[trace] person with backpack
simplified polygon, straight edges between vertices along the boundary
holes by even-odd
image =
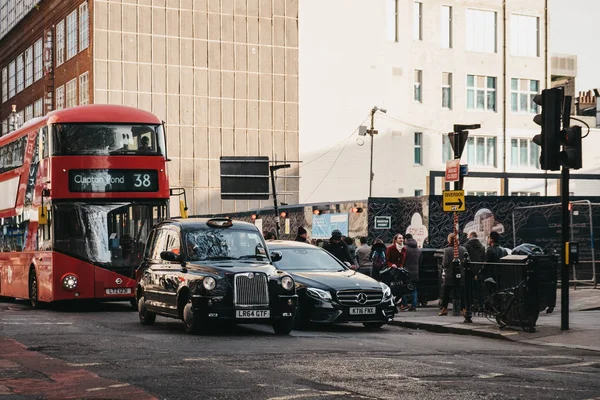
[[[380,271],[386,267],[386,247],[381,239],[376,239],[371,247],[371,250],[369,258],[372,264],[372,272],[371,276],[376,280],[380,281]]]

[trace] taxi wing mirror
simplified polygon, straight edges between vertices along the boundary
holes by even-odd
[[[276,262],[281,260],[282,258],[282,253],[278,251],[274,251],[270,253],[272,262]]]
[[[174,252],[168,251],[162,251],[160,254],[161,259],[163,260],[175,262],[176,261],[180,261],[182,260],[180,255],[175,254]]]

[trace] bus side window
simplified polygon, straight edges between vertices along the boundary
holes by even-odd
[[[40,131],[41,132],[40,139],[40,143],[39,143],[42,156],[42,158],[46,158],[49,156],[49,152],[48,131],[48,127],[42,127]]]

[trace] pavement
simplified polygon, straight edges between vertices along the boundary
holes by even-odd
[[[600,351],[600,290],[589,287],[579,287],[576,290],[569,288],[569,297],[568,330],[561,330],[562,320],[562,311],[560,306],[561,296],[560,287],[557,294],[557,305],[552,313],[541,312],[537,321],[535,332],[526,332],[522,329],[510,327],[500,328],[495,321],[482,317],[472,317],[473,323],[464,323],[464,316],[453,316],[452,307],[448,308],[448,316],[438,316],[439,310],[437,301],[430,302],[427,306],[417,308],[416,312],[402,311],[396,314],[393,325],[439,333],[445,333],[477,336],[539,345]]]

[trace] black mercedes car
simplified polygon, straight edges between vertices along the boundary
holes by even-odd
[[[147,244],[143,261],[136,272],[137,281],[136,294],[140,322],[145,325],[153,324],[157,315],[181,319],[184,323],[186,331],[197,334],[220,321],[230,323],[267,323],[272,325],[276,334],[288,334],[292,330],[297,306],[297,296],[293,278],[272,265],[261,233],[253,224],[222,218],[208,219],[183,219],[169,220],[156,225],[151,232]]]
[[[309,322],[320,323],[357,322],[371,328],[379,328],[393,319],[396,311],[389,286],[377,281],[366,275],[357,272],[349,268],[324,249],[305,243],[290,241],[270,241],[268,247],[275,265],[280,269],[290,274],[295,279],[299,300],[298,314],[296,318],[297,326],[307,325]]]

